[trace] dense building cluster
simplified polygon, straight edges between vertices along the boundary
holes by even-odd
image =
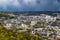
[[[60,15],[54,16],[44,14],[40,14],[40,16],[27,16],[21,15],[13,16],[15,17],[10,19],[10,18],[5,19],[5,17],[1,17],[0,20],[1,25],[0,23],[0,25],[1,27],[3,22],[4,26],[3,27],[7,29],[11,29],[16,28],[17,30],[17,32],[22,33],[27,32],[25,31],[29,31],[29,34],[38,35],[38,36],[43,38],[43,40],[45,39],[50,40],[56,40],[60,38]],[[18,29],[19,29],[19,30],[18,31]]]

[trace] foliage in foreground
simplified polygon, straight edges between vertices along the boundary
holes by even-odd
[[[2,27],[0,27],[0,40],[40,40],[42,39],[37,36],[31,35],[33,34],[22,33],[18,33],[16,29],[11,30],[13,29],[6,29]]]

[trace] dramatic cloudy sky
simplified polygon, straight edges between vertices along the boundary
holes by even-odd
[[[60,0],[0,0],[0,11],[9,11],[12,12],[10,11],[14,12],[27,11],[60,11]]]

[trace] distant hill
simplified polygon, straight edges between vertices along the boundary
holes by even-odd
[[[53,15],[58,13],[59,15],[60,13],[60,11],[31,11],[25,12],[27,11],[23,12],[14,12],[17,14],[28,15],[38,15],[42,14]]]
[[[57,14],[57,13],[60,14],[60,11],[23,11],[21,12],[0,12],[1,13],[6,14],[11,13],[19,15],[21,14],[24,15],[35,15],[46,14],[50,15]]]

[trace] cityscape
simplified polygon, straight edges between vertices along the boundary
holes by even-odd
[[[60,40],[60,0],[0,0],[0,40]]]
[[[9,33],[9,32],[6,33],[5,31],[7,31],[7,30],[11,32],[11,34],[10,35],[12,36],[12,39],[11,40],[28,40],[28,37],[27,37],[24,39],[24,37],[21,38],[21,37],[19,37],[19,39],[15,39],[14,37],[15,37],[16,34],[15,33],[19,34],[20,36],[25,35],[27,36],[27,35],[31,35],[34,36],[34,38],[32,37],[32,39],[31,38],[29,40],[60,40],[60,14],[59,13],[55,13],[56,15],[55,16],[52,16],[52,15],[47,15],[47,14],[40,14],[40,15],[23,15],[23,14],[19,14],[18,16],[17,14],[11,14],[11,13],[8,13],[8,14],[6,13],[6,14],[3,13],[0,13],[0,15],[2,15],[2,16],[0,16],[0,32],[2,32],[1,35],[3,34],[3,35],[8,35],[7,33]],[[8,15],[6,16],[6,15]],[[4,16],[5,15],[5,16]],[[4,34],[3,33],[4,33]],[[13,34],[13,35],[12,35]],[[15,34],[15,35],[14,34]],[[14,35],[14,36],[13,36]],[[3,37],[3,36],[2,36]],[[16,37],[17,37],[17,36]],[[36,37],[36,38],[35,38]],[[6,40],[7,40],[7,39]]]

